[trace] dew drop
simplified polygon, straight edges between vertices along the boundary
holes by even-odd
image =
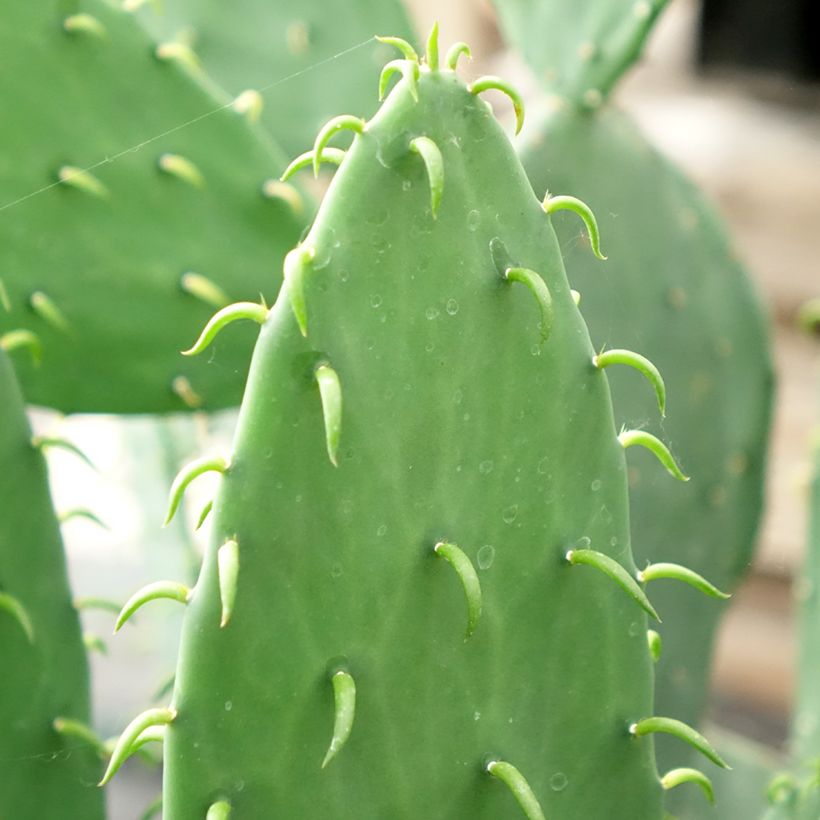
[[[458,388],[454,393],[453,398],[455,404],[460,404],[463,399],[463,392]]]
[[[456,300],[451,298],[447,300],[446,305],[446,310],[449,315],[454,316],[459,312],[459,306]]]
[[[480,720],[481,716],[481,714],[479,711],[475,711],[473,716],[475,721],[476,721]]]
[[[594,493],[601,489],[602,483],[600,479],[596,479],[591,482],[590,488]]]
[[[485,570],[490,568],[495,558],[495,549],[491,544],[486,544],[479,549],[477,555],[477,562],[480,569]]]
[[[343,574],[343,569],[340,563],[334,563],[331,568],[331,576],[334,578],[340,578]]]
[[[541,345],[536,343],[531,346],[530,350],[531,356],[537,357],[541,355],[542,349]]]
[[[243,791],[245,787],[245,781],[243,780],[239,780],[235,782],[235,790],[239,792]]]
[[[341,270],[340,270],[338,275],[339,275],[340,280],[344,283],[348,281],[349,277],[349,273],[347,270],[343,269]]]
[[[537,469],[538,474],[546,475],[548,473],[549,465],[549,457],[544,457],[538,462]]]
[[[233,702],[229,700],[224,703],[224,708],[226,712],[230,712],[232,710],[233,706]]]
[[[374,348],[375,344],[375,340],[372,338],[366,338],[365,343],[366,349],[371,350]]]
[[[591,539],[587,536],[583,536],[579,538],[573,546],[574,549],[584,549],[589,548],[591,544]]]
[[[478,229],[480,222],[480,215],[479,211],[475,210],[468,211],[467,220],[467,226],[468,230],[474,232]]]
[[[425,315],[428,320],[432,320],[436,319],[439,315],[439,310],[435,307],[431,306],[425,311]]]
[[[381,295],[377,294],[370,295],[370,303],[371,307],[375,309],[380,307],[382,303],[382,299]]]
[[[484,460],[479,465],[479,473],[486,475],[491,473],[494,467],[494,462],[491,460]]]
[[[378,528],[376,532],[376,535],[380,537],[384,536],[387,532],[387,528],[388,529],[386,524],[381,524]]]
[[[549,782],[550,788],[554,791],[559,792],[566,788],[568,781],[567,776],[562,772],[555,772],[550,778]]]
[[[410,190],[412,187],[412,181],[408,179],[406,179],[402,181],[402,188],[405,192],[406,191]]]
[[[505,523],[510,524],[516,519],[518,512],[518,504],[513,504],[503,510],[502,514],[502,518]]]
[[[435,347],[434,343],[431,341],[425,345],[425,351],[429,353],[433,351]]]
[[[641,629],[641,625],[637,622],[631,622],[628,631],[630,636],[634,637],[638,635]]]

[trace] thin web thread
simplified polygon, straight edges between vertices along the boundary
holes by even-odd
[[[233,106],[233,99],[228,102],[133,145],[73,173],[0,206],[0,213],[59,186],[70,182],[74,177],[89,173],[103,166],[114,162],[124,156],[134,153],[151,144],[170,135],[192,126]],[[289,75],[276,80],[256,91],[262,96],[275,87],[282,85],[357,50],[374,41],[376,37],[370,37],[365,40]]]

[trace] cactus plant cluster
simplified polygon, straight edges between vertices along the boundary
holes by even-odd
[[[558,110],[527,125],[519,156],[482,96],[486,90],[508,95],[517,134],[524,124],[524,100],[513,86],[494,76],[463,78],[470,48],[462,42],[440,52],[436,26],[419,58],[403,10],[396,3],[278,6],[168,0],[164,17],[137,0],[50,2],[14,6],[0,39],[11,66],[2,93],[17,104],[19,119],[0,128],[6,200],[0,206],[0,405],[4,478],[0,527],[0,649],[15,671],[0,688],[0,818],[103,817],[101,790],[131,755],[156,742],[164,749],[162,815],[170,820],[253,820],[266,817],[633,818],[652,820],[689,807],[668,797],[684,792],[704,814],[724,758],[698,729],[705,697],[709,650],[721,604],[747,562],[757,521],[770,392],[770,368],[760,312],[711,212],[691,187],[605,99],[636,55],[662,5],[586,0],[571,20],[531,15],[524,0],[497,0],[509,37],[522,45]],[[166,524],[175,516],[189,484],[208,471],[220,475],[218,493],[199,514],[211,535],[196,584],[165,578],[136,591],[118,614],[117,631],[146,603],[167,598],[186,606],[177,673],[169,701],[142,712],[109,744],[91,729],[86,656],[39,449],[32,444],[10,358],[29,401],[70,411],[159,412],[236,406],[250,365],[231,450],[197,458],[173,481]],[[315,216],[308,171],[333,176]],[[561,71],[549,72],[535,43],[548,30]],[[338,78],[315,73],[341,52],[352,58]],[[9,78],[36,64],[25,92]],[[355,112],[325,119],[339,103]],[[392,35],[368,41],[376,24]]]

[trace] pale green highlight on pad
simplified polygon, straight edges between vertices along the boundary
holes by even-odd
[[[324,769],[344,746],[352,731],[355,716],[356,696],[356,686],[353,678],[346,670],[337,670],[331,675],[334,697],[335,714],[332,739],[321,765]]]
[[[35,365],[39,365],[42,360],[42,344],[38,335],[31,331],[23,329],[15,329],[0,335],[0,348],[8,352],[24,348],[29,350],[33,361]]]
[[[18,623],[28,639],[29,643],[34,643],[34,628],[29,615],[26,609],[18,599],[5,592],[0,592],[0,611],[5,613]]]
[[[224,290],[212,280],[201,274],[189,271],[183,274],[180,280],[182,290],[214,308],[220,309],[230,304],[230,300]]]
[[[649,717],[632,724],[629,728],[630,734],[636,737],[640,737],[653,733],[665,733],[676,737],[689,744],[718,766],[725,769],[731,768],[703,735],[681,721],[672,718],[660,717]]]
[[[566,560],[573,565],[583,564],[594,567],[615,581],[646,613],[659,622],[660,618],[643,590],[636,581],[621,564],[605,554],[589,549],[573,549],[566,553]]]
[[[455,571],[463,587],[467,603],[468,616],[465,640],[471,637],[475,630],[480,618],[482,609],[482,596],[480,582],[475,567],[464,551],[454,544],[446,542],[438,542],[434,548],[435,554],[446,560]]]
[[[488,773],[505,784],[515,798],[522,810],[527,820],[545,820],[545,816],[541,807],[531,788],[522,774],[516,767],[506,761],[493,760],[488,763],[486,767]]]
[[[177,510],[187,487],[196,478],[207,472],[213,472],[224,473],[228,468],[228,461],[223,456],[206,456],[195,460],[182,468],[174,480],[169,495],[169,503],[164,525],[169,524]]]
[[[315,368],[315,378],[320,391],[325,429],[327,450],[329,459],[334,466],[338,466],[337,454],[341,436],[342,422],[342,394],[340,381],[337,373],[329,364],[323,363]]]
[[[280,181],[285,182],[298,171],[307,167],[313,167],[316,151],[312,149],[297,156],[287,167],[281,176]],[[346,151],[332,146],[325,146],[322,150],[320,156],[320,162],[340,166],[346,154]]]
[[[552,297],[548,287],[542,278],[536,272],[526,268],[512,267],[506,270],[504,275],[508,281],[519,282],[527,286],[537,301],[541,312],[540,328],[541,342],[546,341],[549,337],[552,329],[554,312]]]
[[[443,193],[444,185],[444,169],[441,151],[433,140],[424,136],[419,136],[411,140],[410,145],[411,150],[422,158],[426,168],[430,189],[431,213],[435,220]]]
[[[651,657],[656,664],[660,659],[662,652],[662,639],[660,634],[656,630],[649,629],[647,632],[647,642]]]
[[[723,600],[729,599],[731,595],[720,590],[699,574],[688,568],[674,563],[661,563],[648,564],[645,569],[638,571],[637,578],[640,583],[644,584],[657,579],[671,579],[681,581],[688,584],[698,590],[709,596]]]
[[[124,605],[117,618],[113,633],[118,632],[134,613],[144,605],[151,601],[163,599],[173,600],[182,603],[189,603],[192,591],[189,587],[181,583],[169,581],[157,581],[146,585],[133,594]]]
[[[578,198],[564,195],[560,196],[551,196],[548,192],[543,201],[542,206],[545,212],[550,215],[560,210],[569,210],[581,217],[587,230],[592,250],[595,256],[603,261],[607,259],[600,250],[600,235],[597,221],[590,207]]]
[[[66,165],[59,168],[57,175],[59,182],[63,184],[92,195],[101,199],[107,199],[110,195],[108,188],[89,171],[70,165]]]
[[[688,481],[689,477],[683,474],[666,445],[651,433],[641,430],[629,430],[619,433],[618,440],[625,449],[637,445],[641,446],[651,451],[672,476],[682,481]]]
[[[251,320],[261,324],[265,321],[269,310],[265,305],[249,302],[239,302],[227,306],[218,311],[208,322],[193,346],[186,351],[182,351],[182,355],[190,356],[200,354],[209,346],[224,327],[238,320]]]
[[[500,78],[492,75],[487,75],[478,79],[470,85],[470,92],[475,95],[487,90],[496,90],[501,92],[508,96],[512,102],[516,120],[515,134],[518,135],[522,128],[524,123],[524,104],[523,99],[520,94],[512,85]]]
[[[136,751],[134,744],[142,733],[150,727],[170,724],[177,716],[176,710],[168,708],[153,708],[145,711],[132,720],[120,736],[111,754],[111,758],[105,773],[98,786],[106,785],[131,755]]]
[[[362,133],[366,124],[364,120],[358,117],[351,115],[340,115],[331,119],[322,127],[317,135],[313,148],[314,153],[313,164],[314,176],[318,177],[323,151],[330,139],[336,134],[344,130],[349,130],[357,134]]]
[[[221,604],[221,614],[220,627],[224,628],[230,621],[233,611],[237,593],[237,588],[240,564],[239,563],[239,544],[234,540],[229,540],[219,548],[217,555],[217,563]]]
[[[182,155],[170,153],[163,153],[158,159],[157,164],[160,170],[167,174],[183,181],[197,188],[205,188],[205,179],[202,173],[195,163]]]
[[[668,771],[661,779],[662,786],[666,791],[685,783],[694,783],[700,787],[709,802],[715,804],[714,790],[711,781],[705,774],[693,768],[682,767]]]
[[[657,399],[659,409],[662,417],[665,416],[666,398],[666,391],[664,381],[657,367],[648,359],[640,354],[625,349],[611,349],[602,352],[593,357],[593,365],[599,369],[603,369],[612,364],[624,364],[634,368],[644,375],[654,389]]]

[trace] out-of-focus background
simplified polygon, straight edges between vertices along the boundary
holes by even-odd
[[[795,663],[791,581],[800,564],[805,540],[809,434],[818,416],[818,358],[817,345],[794,327],[799,305],[820,293],[820,206],[820,65],[815,47],[819,30],[816,12],[811,35],[808,2],[751,0],[673,0],[653,35],[643,61],[616,93],[621,104],[634,115],[655,144],[680,164],[723,212],[737,249],[753,277],[771,317],[778,383],[766,511],[753,572],[733,600],[719,636],[711,699],[712,720],[770,744],[782,744],[786,737]],[[50,457],[57,509],[86,506],[91,498],[108,531],[78,518],[64,528],[76,594],[105,594],[123,600],[140,585],[159,578],[194,578],[202,541],[191,536],[193,519],[160,528],[167,489],[180,462],[230,438],[234,416],[126,420],[73,417],[66,420],[41,412],[34,419],[39,432],[60,430],[78,444],[100,468],[97,475],[59,452]],[[128,628],[93,660],[96,721],[105,734],[116,734],[173,671],[181,613],[171,604],[158,604],[139,612],[139,629]],[[444,41],[467,40],[477,58],[474,68],[504,75],[524,89],[534,85],[523,62],[503,47],[492,6],[475,0],[411,0],[408,4],[420,32],[438,17]],[[133,765],[110,786],[112,820],[131,820],[159,788],[158,774]],[[88,625],[105,637],[111,632],[111,616],[89,615]],[[210,498],[207,478],[192,487],[192,497]],[[189,517],[199,507],[186,504]]]

